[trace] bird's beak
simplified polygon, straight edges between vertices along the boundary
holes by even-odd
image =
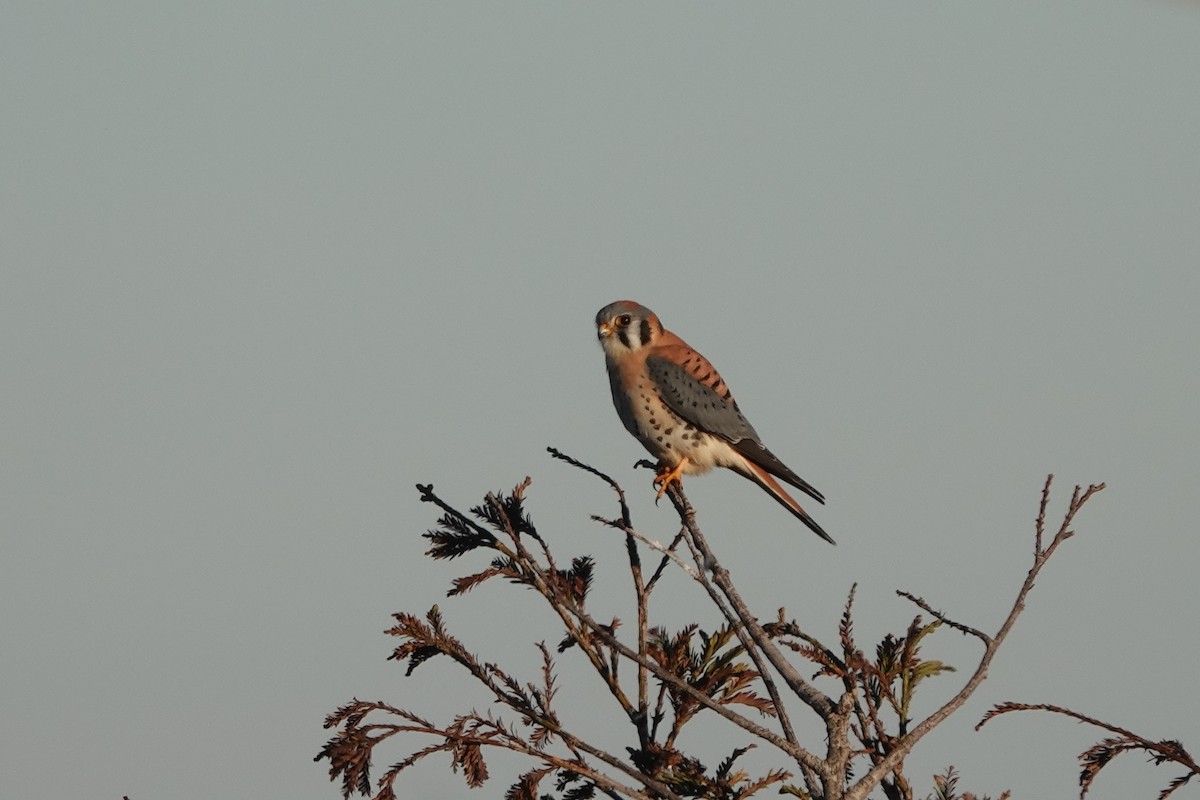
[[[605,322],[598,325],[598,338],[603,339],[612,335],[612,329],[609,323]]]

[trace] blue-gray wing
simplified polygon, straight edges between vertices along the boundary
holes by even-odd
[[[665,358],[658,356],[649,356],[646,360],[648,374],[666,405],[681,418],[702,431],[713,434],[734,443],[748,438],[757,441],[759,436],[737,407],[735,403],[692,375],[683,367]]]
[[[665,404],[682,419],[700,430],[727,440],[736,451],[761,468],[803,491],[821,503],[826,502],[823,495],[784,464],[763,444],[758,434],[742,414],[733,400],[723,382],[707,362],[697,357],[696,369],[703,370],[709,375],[713,385],[702,382],[684,367],[661,356],[648,356],[646,362],[647,370]],[[714,385],[724,389],[724,394],[714,389]]]

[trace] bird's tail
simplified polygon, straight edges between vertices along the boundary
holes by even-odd
[[[743,460],[744,469],[737,469],[741,474],[757,483],[777,501],[799,519],[811,530],[823,539],[832,544],[837,544],[780,485],[775,478],[760,467],[749,460]]]

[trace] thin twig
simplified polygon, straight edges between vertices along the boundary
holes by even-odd
[[[588,464],[565,454],[550,446],[547,451],[555,458],[562,460],[605,481],[616,492],[621,512],[620,523],[604,520],[608,524],[626,533],[627,556],[629,561],[634,588],[637,613],[638,652],[644,656],[648,651],[648,598],[654,582],[666,561],[662,562],[650,584],[644,581],[640,556],[634,540],[644,541],[650,546],[654,547],[633,529],[630,512],[623,489],[612,477]],[[635,722],[638,731],[640,747],[645,750],[653,740],[649,717],[649,701],[648,672],[643,665],[637,664],[638,712]],[[615,660],[611,670],[616,671]]]
[[[647,583],[647,591],[651,591],[662,575],[668,563],[673,559],[682,564],[674,553],[684,538],[684,531],[682,528],[676,535],[671,544],[663,553],[663,557],[651,578]],[[658,549],[659,545],[653,542],[650,546]]]
[[[970,635],[980,639],[987,646],[992,638],[975,628],[954,621],[941,612],[931,607],[924,599],[902,590],[897,590],[896,594],[910,601],[933,616],[944,624],[966,635]]]
[[[664,558],[673,561],[693,579],[699,580],[696,570],[670,549],[658,542],[650,539],[630,527],[625,527],[619,520],[610,520],[598,515],[592,515],[591,519],[618,530],[638,540],[648,547],[663,554]]]
[[[617,494],[622,514],[622,519],[626,526],[631,526],[630,512],[627,504],[624,491],[615,480],[605,473],[552,447],[546,449],[553,457],[596,476],[608,484]]]

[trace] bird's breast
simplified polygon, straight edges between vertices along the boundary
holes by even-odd
[[[689,459],[684,474],[701,474],[717,466],[729,466],[738,456],[725,440],[703,431],[680,417],[666,405],[653,381],[644,375],[625,376],[618,370],[611,372],[614,403],[619,416],[626,427],[657,460],[672,466],[676,465],[684,458]]]

